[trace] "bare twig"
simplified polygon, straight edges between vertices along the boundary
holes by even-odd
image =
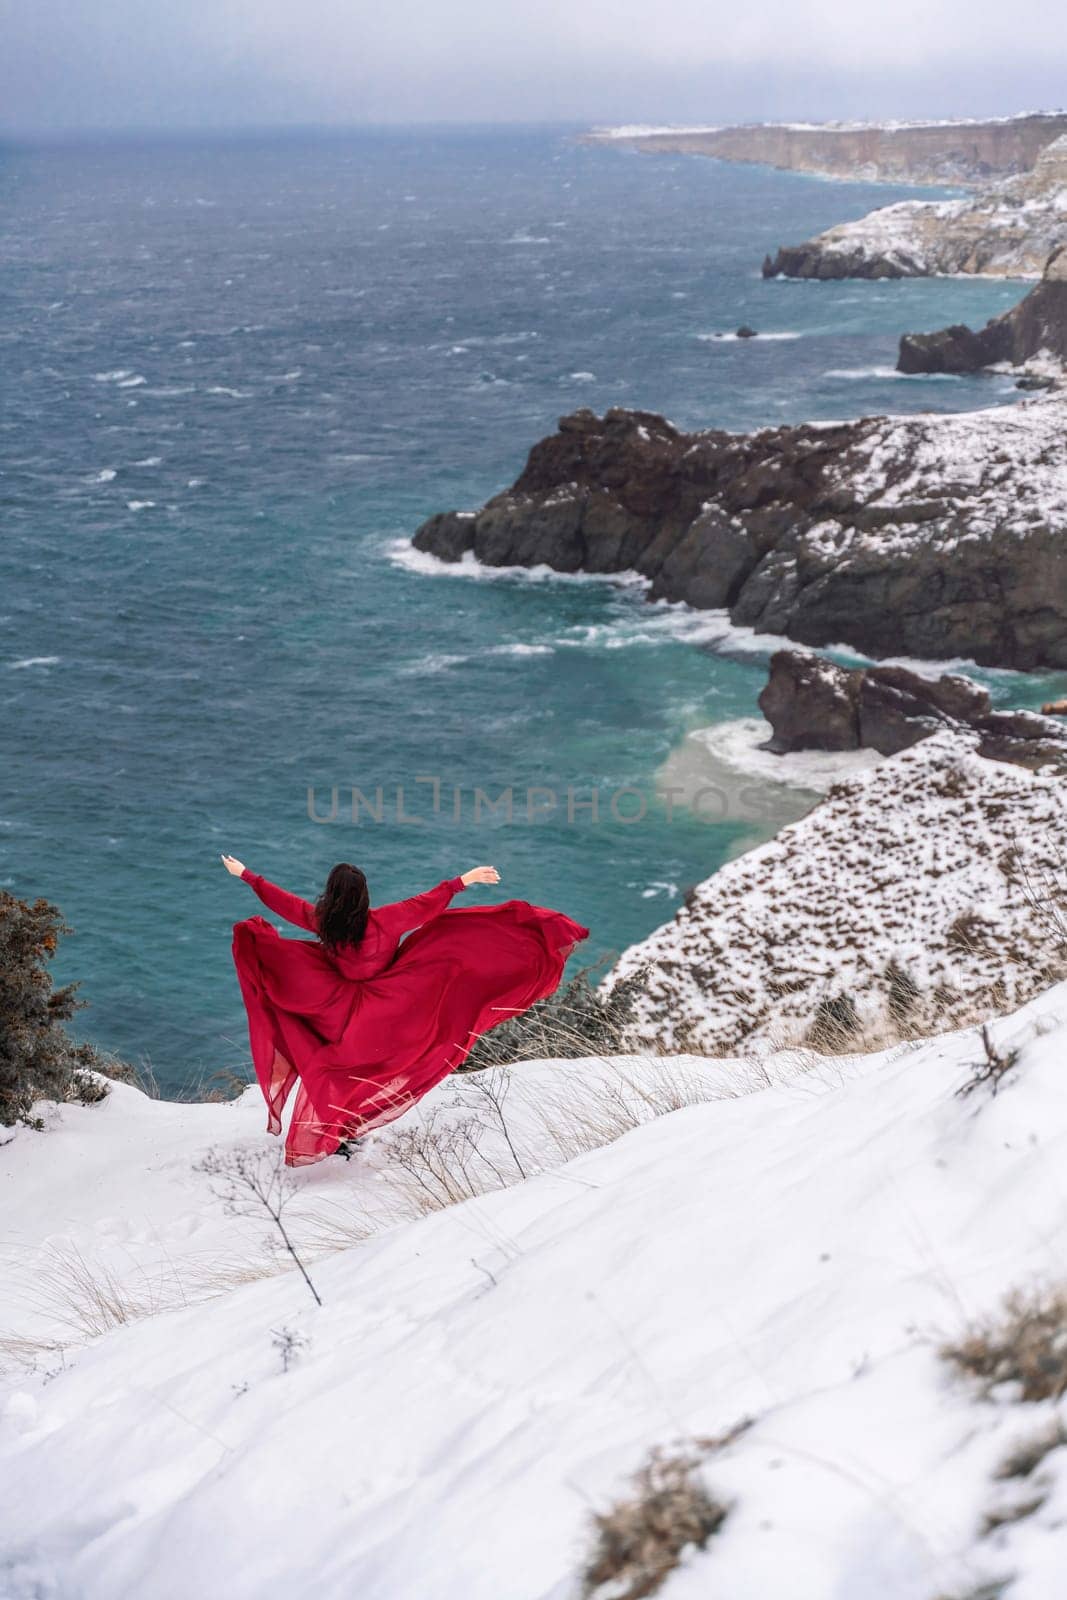
[[[261,1208],[267,1212],[317,1304],[321,1307],[322,1300],[284,1224],[283,1211],[295,1192],[280,1152],[240,1148],[225,1151],[211,1150],[195,1167],[217,1181],[214,1190],[232,1215],[250,1214]]]

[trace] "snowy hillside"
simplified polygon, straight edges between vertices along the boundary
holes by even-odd
[[[848,995],[867,1028],[901,1025],[932,1031],[1020,1004],[1049,981],[1051,931],[1031,898],[1060,888],[1067,856],[1067,815],[1062,778],[983,759],[946,733],[838,783],[812,812],[699,885],[674,920],[625,952],[612,977],[648,967],[647,998],[641,1002],[635,1041],[715,1053],[801,1041],[822,1008]]]
[[[0,1589],[6,1600],[273,1600],[306,1594],[341,1600],[575,1600],[592,1548],[591,1514],[615,1502],[651,1448],[691,1440],[700,1478],[727,1516],[701,1553],[690,1549],[659,1591],[664,1600],[917,1600],[983,1594],[1045,1600],[1059,1592],[1067,1475],[1055,1401],[1024,1402],[1009,1382],[984,1395],[937,1353],[1012,1288],[1063,1274],[1067,1200],[1067,985],[990,1030],[1003,1081],[960,1095],[989,1057],[974,1032],[863,1059],[778,1058],[772,1085],[735,1062],[580,1062],[524,1067],[479,1088],[455,1079],[392,1137],[394,1171],[435,1125],[446,1171],[474,1171],[464,1120],[475,1117],[474,1144],[508,1186],[397,1226],[316,1262],[320,1310],[293,1271],[140,1320],[7,1375],[0,1427]],[[53,1250],[76,1241],[86,1259],[128,1248],[187,1271],[194,1257],[255,1249],[254,1222],[226,1218],[195,1162],[208,1150],[264,1149],[254,1102],[187,1108],[147,1103],[121,1087],[97,1108],[65,1108],[42,1134],[20,1129],[1,1153],[10,1252],[40,1271]],[[297,1174],[293,1216],[307,1229],[317,1208],[383,1209],[384,1134],[370,1154]],[[22,1325],[47,1334],[47,1316],[24,1305]]]

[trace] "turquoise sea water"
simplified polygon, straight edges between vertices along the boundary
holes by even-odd
[[[0,882],[57,901],[76,930],[57,966],[84,981],[83,1033],[130,1058],[149,1058],[166,1091],[247,1057],[243,1018],[229,957],[229,924],[254,902],[216,863],[221,849],[309,895],[335,858],[359,859],[379,899],[406,894],[486,858],[498,864],[510,893],[563,907],[592,926],[591,954],[622,948],[668,917],[683,890],[804,801],[780,795],[711,821],[655,800],[655,774],[691,728],[753,716],[765,660],[686,612],[648,607],[638,590],[601,583],[450,575],[404,560],[402,543],[430,511],[477,503],[515,476],[530,445],[575,406],[633,405],[664,411],[681,425],[748,427],[791,419],[995,405],[1011,393],[1003,379],[905,380],[891,375],[899,332],[989,317],[1020,297],[1022,286],[958,281],[827,285],[762,281],[763,252],[909,192],[581,146],[560,129],[416,130],[317,137],[134,141],[0,150],[0,252],[3,274],[0,446]],[[999,700],[1034,704],[1056,681],[989,675]],[[350,822],[352,786],[382,801],[382,821]],[[515,810],[475,813],[475,789],[494,797],[510,786]],[[309,820],[308,786],[322,815],[339,788],[338,821]],[[773,338],[716,341],[745,320]]]

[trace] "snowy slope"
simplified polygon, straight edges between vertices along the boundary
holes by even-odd
[[[642,1002],[634,1042],[715,1053],[801,1041],[819,1005],[847,992],[869,1026],[883,1026],[890,1002],[900,1007],[901,986],[891,989],[886,970],[893,965],[905,974],[915,1004],[910,1022],[933,1031],[1022,1003],[1047,981],[1050,932],[1029,898],[1061,883],[1067,858],[1067,801],[1062,778],[982,759],[947,732],[838,783],[809,814],[700,884],[673,920],[624,953],[612,978],[648,967],[648,998]]]
[[[722,1532],[666,1580],[663,1600],[922,1600],[974,1592],[985,1579],[1015,1577],[1009,1600],[1051,1600],[1060,1590],[1067,1450],[1053,1451],[1039,1470],[1044,1505],[991,1536],[982,1518],[1017,1490],[992,1478],[1007,1449],[1051,1417],[1052,1402],[1026,1406],[1006,1392],[984,1400],[937,1358],[937,1343],[1018,1283],[1065,1273],[1067,1209],[1067,985],[994,1025],[997,1048],[1021,1052],[999,1095],[956,1096],[983,1054],[974,1033],[852,1061],[793,1063],[776,1086],[667,1113],[562,1167],[407,1224],[319,1262],[320,1311],[292,1273],[138,1322],[68,1354],[56,1371],[9,1376],[0,1429],[0,1590],[7,1600],[272,1600],[308,1594],[339,1600],[573,1600],[588,1547],[590,1509],[608,1505],[651,1446],[754,1422],[702,1469],[731,1510]],[[170,1161],[172,1199],[198,1143],[247,1138],[244,1106],[205,1108],[197,1131],[154,1106],[130,1138],[122,1180],[84,1194],[83,1224],[118,1202],[132,1221],[165,1189],[158,1167]],[[109,1107],[63,1114],[60,1129],[15,1138],[4,1210],[48,1207],[49,1140],[88,1172],[94,1138],[112,1155],[132,1102],[119,1093]],[[602,1105],[618,1069],[605,1062],[531,1069],[575,1081],[577,1100]],[[332,1197],[374,1188],[374,1171],[338,1162],[300,1176]],[[516,1089],[516,1137],[536,1143],[536,1098]],[[275,1340],[285,1328],[308,1341],[286,1371]],[[623,1065],[627,1098],[640,1088],[639,1062]],[[186,1187],[190,1225],[204,1216],[203,1197]],[[730,1064],[708,1065],[717,1094]],[[69,1190],[55,1222],[68,1227]],[[170,1131],[148,1134],[156,1112]]]

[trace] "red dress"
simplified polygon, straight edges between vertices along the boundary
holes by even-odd
[[[557,989],[568,954],[589,932],[564,914],[519,901],[447,911],[463,880],[455,878],[413,898],[371,910],[361,943],[329,953],[318,940],[288,940],[259,914],[234,925],[233,954],[248,1016],[253,1064],[268,1107],[268,1130],[279,1134],[283,1107],[298,1078],[300,1084],[286,1141],[286,1164],[304,1166],[336,1151],[341,1141],[396,1118],[464,1060],[476,1037]],[[314,906],[246,869],[242,876],[271,911],[314,935],[317,931]]]

